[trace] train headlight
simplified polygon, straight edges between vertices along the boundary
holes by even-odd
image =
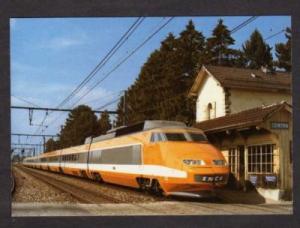
[[[224,160],[220,160],[222,159],[218,160],[213,160],[213,164],[217,166],[227,166],[227,162]]]
[[[186,159],[182,161],[184,162],[183,163],[186,165],[195,165],[195,166],[199,165],[203,165],[207,164],[203,161],[205,160],[196,160],[190,159]]]

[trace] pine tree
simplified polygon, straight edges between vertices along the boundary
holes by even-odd
[[[174,43],[176,42],[175,37],[170,33],[167,38],[162,42],[162,46],[159,50],[155,50],[149,57],[143,66],[140,72],[138,77],[132,86],[129,87],[126,92],[125,106],[126,114],[126,125],[134,123],[148,119],[160,119],[159,104],[164,97],[166,97],[166,93],[168,90],[164,75],[164,71],[166,63],[169,59],[169,53],[175,51]],[[117,110],[118,114],[117,122],[117,126],[123,125],[124,119],[123,108],[124,110],[124,95],[120,100]]]
[[[285,43],[280,43],[275,45],[276,55],[276,56],[278,59],[275,63],[276,66],[280,68],[283,68],[288,72],[292,71],[291,70],[291,37],[292,39],[291,29],[289,28],[286,29],[286,33],[285,35],[287,39],[287,42]]]
[[[197,65],[204,50],[205,40],[204,36],[196,30],[192,21],[190,21],[183,32],[181,32],[177,39],[171,32],[161,43],[161,47],[153,52],[143,66],[137,79],[133,85],[128,88],[125,101],[126,113],[126,124],[129,124],[148,119],[154,119],[177,120],[188,122],[194,119],[194,101],[187,100],[187,93],[194,80],[197,70]],[[118,113],[117,126],[122,125],[124,117],[123,115],[124,99],[122,99],[118,105]]]
[[[207,39],[206,48],[206,52],[205,63],[209,64],[230,66],[234,65],[234,62],[236,58],[236,51],[233,49],[229,48],[229,46],[233,45],[235,41],[231,36],[230,32],[227,27],[227,26],[223,24],[223,20],[221,18],[211,34],[213,36]]]
[[[246,59],[246,67],[254,69],[258,69],[263,66],[272,69],[273,66],[272,61],[271,47],[266,43],[265,43],[261,34],[258,30],[255,30],[251,35],[249,40],[246,41],[242,48]]]
[[[204,53],[205,43],[205,38],[202,33],[197,31],[192,21],[189,21],[184,31],[182,31],[177,39],[176,45],[177,51],[173,54],[172,63],[169,65],[172,65],[172,71],[165,75],[169,83],[171,93],[169,97],[170,100],[167,103],[168,106],[163,109],[169,109],[169,111],[165,117],[166,119],[175,120],[181,121],[189,123],[195,119],[194,115],[195,113],[195,106],[194,101],[187,98],[187,94],[194,81],[196,75],[198,71],[199,65],[202,65],[201,61],[201,57]],[[166,69],[170,68],[166,65]]]
[[[65,123],[65,124],[61,130],[59,143],[61,148],[64,148],[77,145],[83,144],[86,138],[90,136],[95,136],[98,134],[99,130],[99,126],[97,123],[97,118],[95,114],[94,114],[89,106],[84,105],[80,105],[72,110],[69,114],[69,115]]]
[[[98,121],[99,127],[99,133],[100,135],[105,134],[106,134],[106,132],[112,128],[112,125],[110,120],[109,115],[107,111],[106,111],[102,113]]]

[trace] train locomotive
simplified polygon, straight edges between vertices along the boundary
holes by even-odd
[[[221,152],[209,143],[205,135],[201,130],[187,126],[183,123],[175,121],[166,121],[148,120],[129,126],[117,128],[108,131],[106,135],[102,135],[94,138],[88,137],[83,145],[76,146],[42,154],[34,157],[28,157],[23,160],[23,165],[29,167],[88,178],[99,181],[136,188],[153,192],[160,195],[200,196],[212,193],[216,189],[223,187],[227,184],[229,169],[224,157]]]

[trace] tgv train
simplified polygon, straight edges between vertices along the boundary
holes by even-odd
[[[202,131],[195,128],[187,127],[184,123],[172,121],[145,121],[134,125],[113,129],[107,132],[107,134],[94,138],[87,138],[84,145],[67,148],[24,159],[23,164],[29,167],[83,177],[92,179],[151,191],[157,194],[174,195],[200,196],[211,192],[215,189],[226,185],[229,173],[229,169],[223,156],[220,151],[210,144]]]

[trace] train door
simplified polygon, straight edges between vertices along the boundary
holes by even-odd
[[[62,153],[62,150],[60,150],[60,151],[59,155],[60,153],[59,160],[59,169],[60,173],[63,173],[64,167],[64,163],[65,165]]]

